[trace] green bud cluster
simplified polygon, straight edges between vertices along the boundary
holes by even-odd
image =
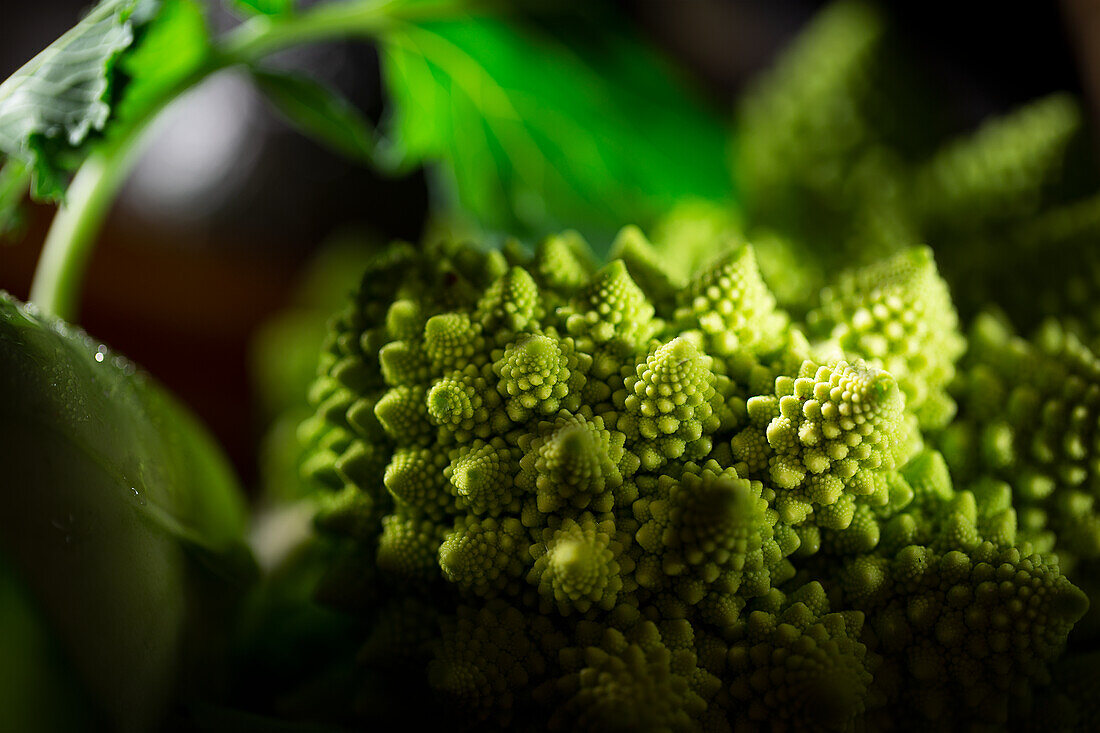
[[[514,245],[493,253],[443,242],[418,253],[400,244],[381,254],[348,309],[334,320],[313,399],[318,413],[301,430],[313,453],[304,470],[330,492],[317,521],[347,557],[324,586],[324,597],[364,615],[370,630],[361,658],[376,674],[397,665],[408,692],[431,710],[477,725],[554,730],[837,730],[880,724],[899,713],[918,726],[998,725],[1027,708],[1088,602],[1061,572],[1032,516],[1041,507],[1060,542],[1077,542],[1057,501],[1032,495],[1053,480],[1091,487],[1091,364],[1064,338],[1061,373],[1037,365],[1050,354],[998,360],[998,377],[966,378],[957,421],[948,392],[965,340],[930,251],[921,247],[840,276],[825,289],[804,324],[782,309],[760,275],[753,246],[737,241],[688,278],[676,275],[638,229],[628,227],[613,245],[617,258],[603,266],[575,233],[548,238],[530,256]],[[984,468],[983,461],[1011,450],[1011,459],[1032,469],[1031,484]],[[968,417],[1000,415],[1006,429]],[[980,346],[967,359],[969,364],[993,347]],[[972,450],[967,436],[985,430]],[[1014,398],[1005,390],[1033,384]]]

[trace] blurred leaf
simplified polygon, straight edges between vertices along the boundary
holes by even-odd
[[[148,729],[160,715],[186,659],[205,647],[217,624],[191,622],[238,592],[255,569],[243,538],[247,522],[246,509],[234,476],[214,442],[179,404],[128,362],[61,321],[41,317],[4,295],[0,300],[0,442],[3,488],[0,492],[0,553],[26,586],[95,708],[118,729]],[[9,728],[0,710],[0,730]]]
[[[727,137],[722,121],[707,111],[642,43],[605,28],[587,33],[580,25],[556,34],[514,21],[468,17],[403,26],[382,38],[383,74],[394,105],[389,116],[387,157],[406,165],[440,161],[452,195],[486,226],[536,234],[569,225],[609,231],[628,221],[646,222],[683,195],[719,200],[730,198],[731,186],[725,166]]]
[[[316,377],[318,359],[332,313],[344,306],[353,292],[358,288],[363,272],[377,252],[378,244],[374,239],[354,232],[349,232],[330,239],[300,270],[290,305],[263,323],[252,338],[249,361],[253,384],[266,420],[286,411],[308,410],[308,389]]]
[[[662,214],[651,229],[651,240],[654,247],[663,254],[671,275],[687,283],[691,276],[715,257],[725,248],[737,240],[738,225],[734,210],[730,207],[699,199],[688,197],[678,202]]]
[[[193,0],[102,0],[86,17],[0,85],[0,153],[23,164],[29,171],[21,188],[0,189],[0,225],[11,210],[10,201],[21,196],[29,181],[33,199],[41,201],[58,201],[64,197],[68,175],[83,163],[98,138],[143,120],[146,114],[169,98],[173,89],[202,67],[208,57],[209,41],[201,5]]]
[[[264,15],[275,16],[289,13],[294,10],[295,0],[229,0],[230,7],[246,15]]]
[[[307,77],[292,73],[254,69],[252,73],[260,89],[290,123],[297,127],[300,131],[341,154],[358,161],[371,161],[374,145],[374,132],[369,121],[354,105],[335,90]]]
[[[360,644],[348,644],[348,639],[365,638],[367,619],[339,611],[317,600],[318,589],[340,561],[342,543],[315,532],[316,501],[287,501],[257,513],[252,539],[255,553],[265,573],[249,594],[238,617],[234,635],[233,678],[235,685],[231,699],[236,707],[261,716],[276,715],[283,720],[294,720],[306,730],[335,731],[345,721],[355,730],[363,730],[362,720],[348,720],[347,700],[361,693],[362,677],[356,670]],[[218,713],[206,723],[206,715],[196,730],[241,730],[214,725],[225,712],[232,721],[235,712],[195,709],[193,717],[198,721],[202,712]],[[244,730],[276,730],[273,719],[244,717],[240,720]]]
[[[0,151],[33,167],[33,194],[40,199],[58,199],[63,195],[65,173],[72,169],[62,153],[80,149],[92,132],[102,130],[111,112],[109,100],[114,68],[118,57],[134,41],[133,16],[140,0],[103,0],[82,20],[0,85]]]
[[[201,4],[195,0],[165,0],[159,13],[141,32],[137,43],[119,60],[118,69],[125,74],[125,84],[121,96],[112,112],[114,120],[125,124],[143,118],[150,108],[162,103],[172,90],[203,68],[210,56],[210,39]]]
[[[297,499],[316,488],[301,474],[301,462],[310,452],[298,438],[298,426],[315,412],[308,404],[309,387],[316,377],[319,357],[332,313],[344,306],[350,294],[355,291],[370,260],[376,255],[377,244],[372,238],[349,232],[326,243],[304,268],[287,309],[275,314],[261,325],[251,341],[249,361],[253,387],[267,425],[260,444],[260,500],[278,503]]]
[[[96,719],[55,638],[26,587],[0,556],[0,627],[5,631],[0,637],[0,721],[11,731],[80,731],[97,727],[101,722]]]
[[[21,217],[20,207],[29,183],[30,172],[26,164],[21,160],[9,158],[0,167],[0,239],[4,238],[19,228]]]

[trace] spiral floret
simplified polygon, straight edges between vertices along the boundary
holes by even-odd
[[[363,708],[367,718],[393,707],[393,722],[440,713],[447,724],[532,730],[719,731],[880,729],[892,720],[945,729],[989,728],[1029,717],[1087,600],[1061,569],[1084,576],[1097,551],[1095,472],[1097,358],[1071,329],[1050,327],[1028,343],[980,320],[962,371],[947,385],[959,342],[953,308],[926,250],[917,250],[838,278],[820,299],[816,325],[797,323],[775,303],[748,244],[725,249],[717,262],[688,277],[666,261],[675,247],[651,245],[630,229],[615,246],[620,258],[603,267],[575,232],[548,238],[531,255],[513,242],[498,253],[442,242],[417,255],[404,245],[380,256],[352,303],[334,320],[311,399],[317,413],[300,430],[309,451],[302,467],[320,494],[315,525],[332,559],[317,597],[352,613],[365,689],[386,691]],[[959,399],[959,414],[942,430],[943,408],[947,388]]]

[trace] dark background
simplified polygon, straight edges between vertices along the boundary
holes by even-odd
[[[86,277],[80,322],[88,331],[144,366],[195,409],[227,449],[246,485],[255,481],[255,450],[262,426],[249,383],[248,343],[259,323],[286,304],[303,263],[331,234],[351,228],[380,239],[419,237],[427,212],[427,187],[422,173],[398,180],[384,179],[329,153],[290,131],[242,81],[228,78],[188,100],[163,127],[110,216]],[[1069,90],[1085,97],[1094,116],[1100,96],[1100,1],[1077,0],[1000,3],[905,1],[885,4],[906,50],[947,101],[944,116],[963,128],[1051,91]],[[617,13],[696,77],[717,108],[729,110],[740,88],[762,69],[823,3],[797,0],[620,0],[613,4]],[[40,0],[6,7],[0,39],[0,78],[4,78],[76,22],[87,0]],[[368,46],[344,44],[294,51],[278,61],[326,77],[376,120],[382,109],[376,56]],[[53,211],[36,206],[21,237],[0,246],[0,287],[25,300],[38,252]],[[188,155],[187,140],[204,155]],[[232,22],[222,14],[214,22]]]

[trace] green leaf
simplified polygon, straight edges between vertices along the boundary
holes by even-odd
[[[24,162],[17,159],[7,159],[0,168],[0,240],[19,228],[21,217],[20,206],[22,202],[30,180],[30,171]]]
[[[732,189],[726,167],[727,127],[684,88],[684,84],[637,41],[612,31],[571,26],[556,34],[516,21],[466,17],[404,26],[382,38],[383,74],[393,103],[387,130],[391,157],[408,163],[441,161],[443,177],[460,203],[486,226],[533,234],[576,225],[606,232],[632,220],[644,224],[685,194],[712,200],[728,200]]]
[[[109,95],[112,87],[113,69],[118,57],[134,41],[133,14],[140,0],[103,0],[82,20],[0,85],[0,151],[33,167],[35,197],[42,199],[59,199],[63,192],[64,172],[72,170],[65,154],[80,149],[92,132],[102,130],[110,115]]]
[[[246,15],[265,15],[274,16],[292,13],[295,5],[295,0],[229,0],[229,6],[237,11]]]
[[[217,630],[216,619],[255,571],[243,538],[247,522],[245,505],[234,476],[213,441],[176,401],[128,362],[61,321],[46,319],[5,295],[0,298],[0,445],[3,482],[0,492],[0,555],[21,579],[92,704],[117,729],[150,729],[163,712],[177,678],[195,659],[212,654],[218,647],[209,636]],[[0,709],[0,730],[9,728]]]
[[[254,69],[252,73],[258,87],[287,120],[305,134],[341,154],[358,161],[371,161],[374,147],[374,131],[368,119],[353,105],[335,90],[307,77],[292,73]]]
[[[195,0],[165,0],[159,13],[141,32],[137,42],[118,62],[118,68],[127,78],[120,98],[113,111],[112,121],[124,126],[142,119],[154,108],[172,97],[176,88],[205,67],[211,56],[211,42],[201,4]]]
[[[151,112],[171,99],[178,86],[203,69],[210,55],[210,44],[201,5],[195,0],[103,0],[79,23],[0,85],[0,151],[29,170],[31,193],[36,200],[61,200],[67,187],[69,174],[78,168],[101,138],[114,138],[119,131],[145,122]],[[0,226],[11,198],[21,197],[27,180],[22,189],[0,190]]]
[[[89,730],[100,724],[65,658],[64,653],[31,594],[5,561],[0,556],[0,627],[5,631],[0,636],[0,722],[6,730],[65,731]]]

